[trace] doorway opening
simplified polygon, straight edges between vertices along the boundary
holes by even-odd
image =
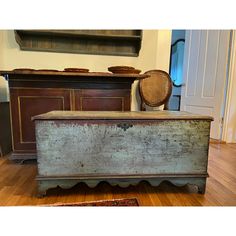
[[[183,83],[183,62],[184,56],[185,36],[185,30],[172,30],[171,48],[170,57],[170,61],[169,72],[173,85],[171,97],[170,97],[168,105],[168,110],[178,111],[180,110],[181,94],[181,90]]]

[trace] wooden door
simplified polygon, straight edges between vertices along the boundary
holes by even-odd
[[[186,85],[182,87],[181,98],[181,110],[199,114],[208,115],[212,116],[215,119],[211,126],[211,138],[217,139],[221,139],[222,114],[223,114],[222,110],[224,102],[224,95],[227,72],[228,54],[229,48],[230,30],[187,30],[186,33],[185,49],[183,75],[183,83]]]
[[[11,104],[12,123],[13,147],[13,152],[28,152],[30,151],[35,152],[36,148],[35,141],[35,129],[34,124],[31,120],[31,117],[40,114],[54,110],[70,110],[70,91],[62,89],[32,89],[14,88],[10,88]]]

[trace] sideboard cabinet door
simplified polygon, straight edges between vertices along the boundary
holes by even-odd
[[[115,89],[111,90],[107,89],[82,89],[80,90],[76,90],[74,91],[75,95],[75,110],[82,111],[130,111],[130,96],[131,90],[129,89]]]
[[[31,117],[40,114],[54,110],[70,110],[70,90],[62,89],[33,89],[15,88],[11,88],[10,90],[12,126],[13,134],[12,132],[13,144],[13,152],[21,152],[30,151],[35,152],[36,148],[35,141],[35,129],[34,124],[31,120]]]

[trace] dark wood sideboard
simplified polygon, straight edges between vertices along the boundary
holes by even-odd
[[[10,113],[9,102],[0,102],[0,157],[1,157],[11,152],[12,148],[11,140],[11,136],[10,119]]]
[[[147,75],[129,74],[115,74],[98,72],[82,73],[69,72],[33,71],[11,71],[0,71],[0,73],[9,83],[10,101],[12,136],[12,147],[13,151],[9,159],[21,160],[36,159],[35,129],[34,124],[31,120],[33,116],[55,110],[86,111],[129,111],[131,103],[131,87],[134,80],[147,77]]]

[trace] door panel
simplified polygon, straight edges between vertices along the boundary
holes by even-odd
[[[35,131],[34,122],[31,121],[31,117],[54,110],[70,110],[70,94],[69,90],[61,90],[45,89],[47,90],[39,89],[11,89],[11,93],[12,113],[12,123],[13,131],[14,149],[15,151],[30,150],[35,150]]]
[[[181,110],[188,111],[194,113],[213,116],[214,120],[211,126],[211,137],[217,139],[221,139],[221,131],[222,109],[224,98],[224,93],[227,71],[228,56],[230,32],[229,30],[187,30],[186,34],[184,62],[183,77],[183,81],[185,85],[182,89],[181,94]]]
[[[121,89],[123,90],[118,89],[114,90],[104,89],[84,89],[80,90],[75,90],[75,108],[76,110],[87,111],[129,111],[130,109],[130,90],[128,89]]]
[[[35,139],[34,124],[35,123],[31,122],[31,117],[40,114],[53,110],[64,110],[64,97],[56,96],[38,96],[40,97],[33,95],[35,96],[18,96],[19,118],[20,132],[21,136],[20,138],[22,143],[28,143],[35,142]]]

